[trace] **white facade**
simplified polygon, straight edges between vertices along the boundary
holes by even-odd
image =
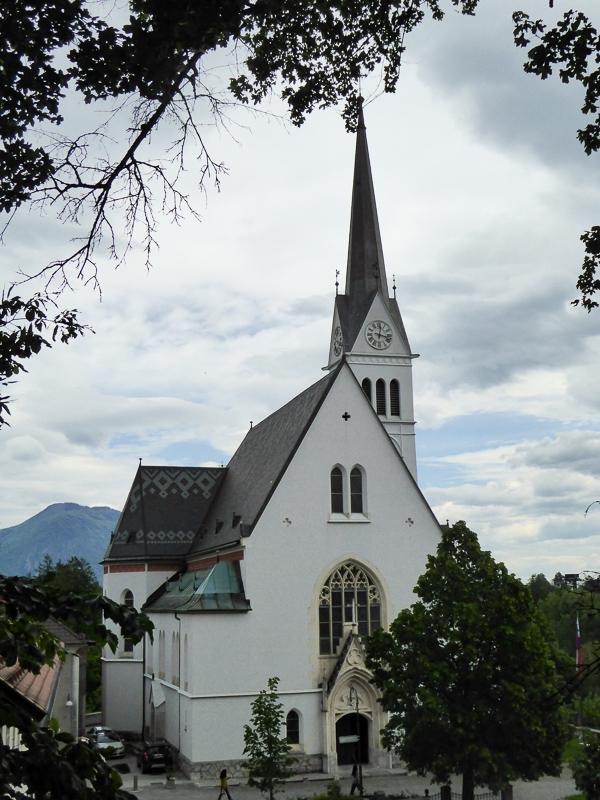
[[[250,704],[271,677],[279,677],[279,694],[289,721],[298,770],[336,772],[340,764],[349,764],[358,752],[342,740],[359,729],[362,762],[389,765],[390,757],[381,747],[378,733],[386,722],[364,664],[363,635],[378,626],[385,627],[413,600],[413,587],[439,542],[440,528],[417,485],[410,349],[395,300],[386,297],[383,263],[363,294],[336,297],[330,356],[330,374],[251,430],[226,469],[146,467],[139,470],[105,561],[105,592],[123,603],[130,592],[138,608],[144,603],[155,625],[154,641],[131,648],[125,641],[116,655],[106,654],[104,662],[104,722],[116,728],[168,739],[187,773],[214,776],[226,765],[231,775],[243,771],[243,731],[251,716]],[[386,410],[365,395],[364,379],[386,381]],[[379,320],[388,326],[389,342],[369,344],[368,327]],[[363,127],[358,136],[357,163],[365,164],[366,140]],[[398,407],[390,403],[391,382],[397,381]],[[357,230],[356,192],[352,220]]]

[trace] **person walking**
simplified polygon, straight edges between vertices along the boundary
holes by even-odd
[[[358,764],[355,760],[352,770],[351,776],[352,774],[352,783],[350,793],[352,795],[354,795],[354,791],[357,787],[360,796],[361,790],[359,776],[359,771]]]
[[[220,792],[218,800],[220,800],[225,793],[227,796],[228,800],[232,800],[231,796],[228,789],[227,773],[226,769],[223,769],[220,774]]]

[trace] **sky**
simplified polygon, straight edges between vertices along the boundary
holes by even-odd
[[[410,36],[396,94],[379,95],[375,79],[364,80],[365,118],[388,279],[395,275],[398,301],[413,352],[420,354],[413,367],[419,486],[441,522],[464,519],[491,553],[519,577],[600,569],[600,503],[584,510],[600,496],[600,310],[589,314],[570,305],[583,253],[579,235],[600,221],[600,157],[586,157],[575,136],[583,124],[580,88],[522,73],[525,53],[512,44],[511,11],[519,7],[550,20],[569,6],[557,0],[553,11],[541,0],[484,0],[475,18],[465,18],[451,9],[442,23],[428,22]],[[191,158],[183,181],[201,221],[188,217],[178,226],[161,218],[152,269],[146,270],[142,241],[137,239],[123,266],[100,259],[101,295],[89,285],[77,284],[60,299],[63,307],[77,307],[94,332],[66,346],[57,345],[31,360],[28,373],[12,386],[12,427],[0,430],[0,529],[16,525],[57,501],[122,508],[138,464],[226,464],[248,429],[322,376],[328,353],[337,269],[343,281],[347,253],[354,146],[337,109],[317,110],[300,129],[279,119],[282,107],[275,98],[257,115],[234,109],[232,135],[205,122],[204,140],[212,157],[229,168],[219,188],[198,189],[199,167]],[[77,230],[46,215],[23,211],[12,222],[0,251],[0,267],[4,284],[65,252]],[[166,147],[168,131],[155,135],[152,147]],[[590,0],[577,5],[592,10]]]

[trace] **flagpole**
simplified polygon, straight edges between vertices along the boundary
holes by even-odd
[[[578,613],[576,615],[576,650],[575,657],[576,671],[579,682],[579,718],[578,723],[581,728],[583,725],[583,684],[582,661],[582,652],[580,631]]]

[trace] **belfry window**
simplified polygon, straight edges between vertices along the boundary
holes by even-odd
[[[357,467],[354,467],[351,472],[350,477],[350,485],[351,513],[363,513],[363,478],[361,470]]]
[[[364,392],[369,402],[372,402],[372,386],[370,378],[364,378],[361,385]]]
[[[319,650],[321,655],[331,655],[336,653],[345,633],[352,629],[361,636],[371,633],[375,629],[381,627],[381,600],[379,590],[375,583],[358,564],[348,562],[335,570],[325,583],[321,591],[319,601]]]
[[[400,399],[399,384],[398,380],[395,379],[390,382],[390,416],[400,416]]]
[[[386,416],[386,387],[384,379],[378,379],[376,383],[376,411],[378,415],[382,416]]]
[[[331,513],[338,514],[344,514],[343,472],[338,466],[332,469],[330,476],[331,504]]]

